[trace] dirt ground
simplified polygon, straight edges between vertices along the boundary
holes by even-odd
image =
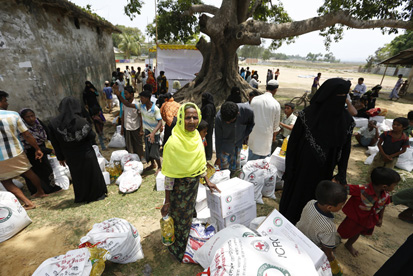
[[[31,275],[38,266],[46,259],[73,249],[73,247],[65,242],[71,234],[71,229],[58,228],[52,225],[30,230],[24,230],[9,240],[0,244],[0,259],[2,264],[0,268],[0,275]],[[360,237],[355,246],[361,254],[357,257],[352,257],[342,244],[336,249],[336,256],[343,266],[345,275],[373,275],[377,270],[397,249],[413,231],[413,225],[399,220],[396,215],[406,207],[390,205],[386,210],[382,227],[377,227],[374,234],[371,238]],[[318,71],[322,73],[322,78],[321,82],[331,77],[341,77],[352,79],[354,86],[360,75],[353,66],[343,66],[335,68],[318,68],[314,69],[296,66],[286,63],[275,66],[262,66],[250,65],[250,70],[258,69],[261,81],[265,82],[266,69],[271,68],[280,68],[281,74],[279,78],[280,88],[276,96],[283,99],[301,95],[306,90],[310,90],[312,79]],[[158,252],[152,248],[150,240],[145,240],[149,235],[159,229],[158,217],[142,217],[138,218],[130,218],[130,222],[138,228],[144,248],[145,258],[156,258]],[[365,149],[353,147],[350,158],[348,173],[349,179],[356,179],[361,172],[359,160],[365,162]],[[377,106],[386,108],[400,116],[405,116],[412,108],[412,104],[379,100]],[[381,76],[368,74],[364,74],[365,82],[368,88],[380,83]],[[383,92],[389,92],[396,82],[396,77],[385,77],[383,84]],[[344,214],[340,212],[336,217],[337,226],[344,218]],[[102,275],[143,275],[138,272],[134,274],[123,274],[119,272]],[[102,153],[110,158],[110,151]],[[131,65],[144,67],[143,64],[129,64]],[[184,272],[187,265],[181,265]],[[127,64],[119,64],[122,69]],[[113,116],[107,116],[109,122]],[[263,82],[260,87],[264,89]],[[312,76],[310,77],[298,77],[300,76]],[[385,99],[384,93],[381,97]]]

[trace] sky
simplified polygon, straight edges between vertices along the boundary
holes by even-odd
[[[372,29],[362,30],[351,29],[344,31],[344,37],[341,41],[332,43],[330,50],[336,58],[342,61],[364,62],[369,55],[373,55],[376,50],[392,40],[396,35],[383,35],[379,29],[371,30]],[[141,11],[141,15],[137,15],[132,21],[124,14],[124,10],[127,0],[68,0],[84,8],[89,3],[93,11],[113,24],[139,28],[145,35],[146,25],[154,20],[155,13],[155,0],[145,0]],[[325,54],[327,52],[324,45],[324,38],[319,35],[317,31],[299,36],[294,44],[284,45],[274,52],[290,55],[295,55],[306,56],[309,52]],[[282,0],[285,9],[293,20],[301,20],[317,16],[317,8],[322,5],[323,0]],[[222,0],[204,0],[204,3],[219,7]],[[272,42],[267,40],[266,47]],[[403,34],[402,30],[399,34]]]

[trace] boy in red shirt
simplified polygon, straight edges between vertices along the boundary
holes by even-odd
[[[393,190],[400,180],[400,175],[392,169],[381,167],[376,167],[371,174],[371,182],[366,185],[349,185],[349,193],[351,196],[342,210],[347,216],[340,225],[337,231],[343,239],[348,239],[345,246],[353,256],[358,256],[358,251],[354,249],[353,244],[356,242],[360,235],[371,235],[376,225],[380,227],[382,223],[385,206],[390,203],[390,197],[389,193]]]

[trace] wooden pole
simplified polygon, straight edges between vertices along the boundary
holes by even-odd
[[[381,80],[380,84],[381,86],[384,79],[385,75],[385,74],[387,70],[388,66],[388,64],[386,64],[386,66],[385,70],[383,74],[383,76]]]

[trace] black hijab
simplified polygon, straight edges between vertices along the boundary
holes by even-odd
[[[71,96],[66,97],[60,102],[58,110],[60,114],[58,116],[51,120],[52,127],[56,129],[58,133],[62,135],[64,141],[67,142],[80,141],[86,137],[89,133],[91,131],[91,127],[86,120],[86,119],[81,116],[82,112],[81,104],[79,100]]]
[[[208,109],[211,111],[212,111],[213,116],[217,115],[216,114],[216,108],[214,102],[214,100],[212,94],[208,93],[209,92],[204,92],[202,95],[202,109],[201,107],[202,114],[204,114],[204,110]]]
[[[334,78],[326,81],[323,84],[317,91],[311,100],[311,105],[298,114],[306,129],[306,137],[319,154],[321,149],[325,153],[327,148],[340,147],[344,145],[348,135],[352,130],[354,122],[353,118],[345,108],[345,103],[348,92],[349,93],[351,82],[338,78]]]

